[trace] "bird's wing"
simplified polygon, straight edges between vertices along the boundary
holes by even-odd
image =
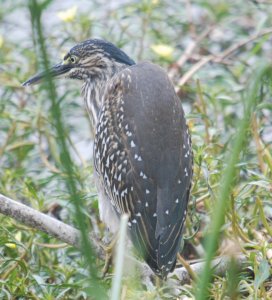
[[[145,62],[125,69],[116,75],[107,86],[96,132],[95,145],[95,168],[102,179],[107,193],[113,206],[118,214],[129,213],[129,226],[132,239],[137,249],[141,252],[152,269],[163,276],[169,272],[174,266],[181,237],[181,233],[186,212],[192,173],[192,156],[189,137],[180,101],[177,97],[173,87],[166,74],[161,68],[150,63]]]

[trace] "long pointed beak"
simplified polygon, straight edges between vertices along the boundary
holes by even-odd
[[[68,64],[59,63],[54,66],[47,71],[42,72],[35,75],[23,83],[22,86],[28,86],[40,83],[42,80],[47,78],[54,77],[58,77],[66,73],[74,67],[74,65]]]

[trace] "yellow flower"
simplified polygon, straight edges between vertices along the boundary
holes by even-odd
[[[172,53],[173,55],[174,48],[165,44],[158,44],[156,45],[152,45],[151,48],[156,54],[164,58],[168,58],[166,59],[172,58]]]
[[[63,21],[69,23],[67,22],[72,22],[75,18],[77,10],[77,6],[76,5],[72,7],[71,8],[64,11],[61,11],[57,13],[57,16]]]
[[[9,248],[14,249],[16,248],[16,244],[12,243],[5,243],[5,246]]]
[[[0,34],[0,47],[1,49],[4,43],[3,35],[2,37]]]

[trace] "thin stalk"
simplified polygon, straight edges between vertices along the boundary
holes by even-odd
[[[82,211],[84,204],[82,203],[82,199],[77,187],[74,174],[73,165],[67,145],[67,142],[65,136],[65,129],[62,120],[62,114],[58,99],[57,98],[56,89],[51,77],[48,75],[45,82],[49,98],[51,101],[51,113],[59,142],[58,147],[61,160],[61,167],[65,174],[64,175],[66,186],[69,192],[71,200],[75,207],[75,216],[81,235],[82,251],[87,262],[87,267],[89,270],[90,277],[89,286],[89,293],[96,299],[105,299],[105,292],[99,283],[97,276],[94,253],[88,237],[87,227],[88,229],[86,218]],[[37,0],[29,0],[29,9],[31,14],[31,18],[34,37],[36,37],[36,41],[39,46],[40,53],[43,60],[44,71],[49,69],[49,62],[45,44],[41,22],[41,17],[44,4],[39,4]]]
[[[119,233],[119,241],[117,249],[116,261],[115,266],[115,273],[113,278],[112,289],[111,300],[118,300],[120,299],[120,295],[122,279],[124,261],[125,253],[126,230],[127,229],[128,215],[124,214],[121,218],[120,228]]]

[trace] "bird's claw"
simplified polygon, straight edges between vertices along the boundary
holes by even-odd
[[[113,254],[114,249],[117,241],[117,234],[111,241],[110,243],[106,245],[101,242],[100,245],[101,247],[104,251],[106,255],[105,259],[105,263],[103,268],[102,271],[102,278],[104,278],[108,272],[110,266],[112,262]]]

